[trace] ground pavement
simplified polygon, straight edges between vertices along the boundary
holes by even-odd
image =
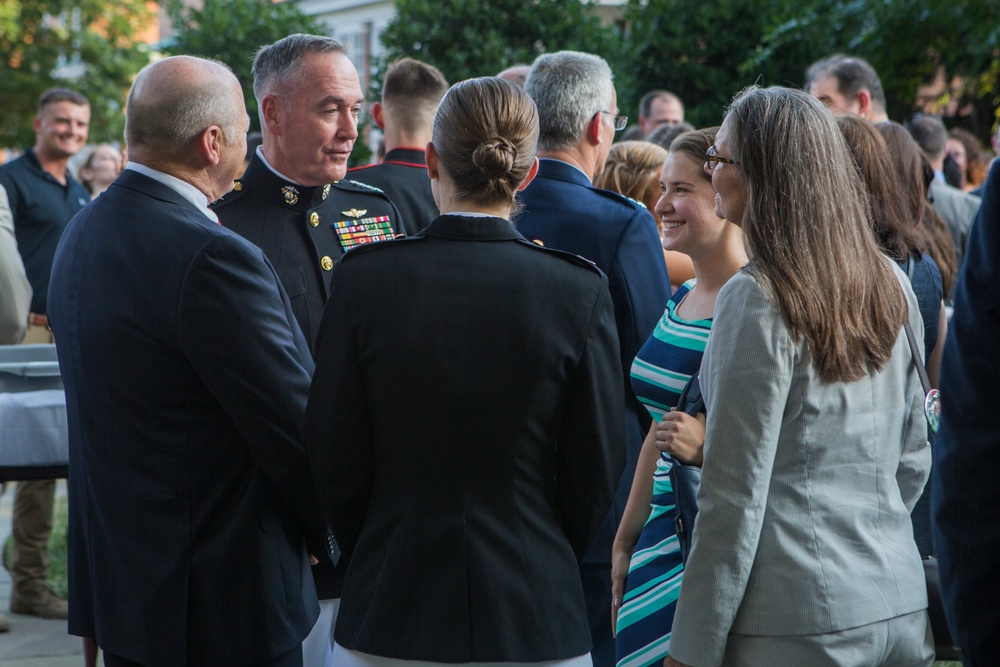
[[[10,632],[0,634],[0,667],[84,667],[82,639],[67,634],[66,620],[47,620],[32,616],[14,614],[9,611],[11,580],[6,568],[0,567],[0,613],[7,617],[11,625]],[[10,532],[14,490],[11,484],[0,500],[0,545],[4,544]],[[64,495],[66,491],[65,481],[60,481],[57,487],[57,495]]]

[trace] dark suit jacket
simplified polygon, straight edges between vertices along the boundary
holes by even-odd
[[[388,152],[381,163],[353,168],[349,172],[352,179],[377,187],[382,190],[399,209],[407,235],[414,235],[428,225],[438,214],[437,204],[434,200],[426,166],[424,148],[397,148]]]
[[[537,176],[520,196],[525,208],[516,223],[519,232],[529,239],[542,241],[545,246],[577,254],[595,263],[608,277],[620,344],[619,357],[623,374],[626,409],[627,463],[616,494],[613,514],[603,523],[586,562],[609,563],[614,535],[626,505],[642,443],[651,423],[651,417],[634,396],[628,379],[633,360],[663,314],[671,290],[655,222],[643,206],[618,194],[594,188],[582,172],[565,162],[542,158]]]
[[[175,191],[137,172],[126,170],[112,186],[71,221],[56,252],[49,297],[49,317],[54,329],[66,393],[70,441],[69,632],[94,638],[107,651],[148,666],[247,664],[283,654],[297,646],[310,629],[319,611],[302,537],[308,535],[313,553],[321,554],[325,532],[301,439],[312,362],[275,272],[259,249],[212,221]]]
[[[940,385],[943,404],[942,422],[934,447],[932,508],[944,603],[953,636],[963,649],[965,664],[972,666],[1000,664],[1000,579],[996,570],[1000,555],[1000,483],[1000,403],[997,384],[1000,379],[1000,349],[997,345],[997,333],[1000,329],[1000,162],[995,162],[985,183],[981,208],[971,230],[965,262],[955,291],[954,310],[946,340]]]
[[[612,309],[606,279],[588,262],[527,243],[505,219],[441,216],[416,237],[379,243],[351,252],[334,268],[334,295],[328,305],[317,345],[317,370],[307,414],[307,441],[324,509],[346,555],[352,555],[334,637],[344,647],[383,656],[444,662],[553,660],[581,655],[591,648],[578,563],[608,508],[624,463],[622,387]]]

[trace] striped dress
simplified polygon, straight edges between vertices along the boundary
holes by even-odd
[[[683,567],[674,526],[675,503],[669,475],[670,465],[662,455],[654,472],[651,511],[632,556],[623,599],[617,622],[616,650],[618,667],[641,667],[661,663],[668,652],[672,622],[679,592]],[[635,394],[657,422],[675,405],[688,379],[699,369],[711,326],[711,319],[690,321],[679,318],[674,311],[696,282],[692,280],[687,282],[672,295],[656,328],[637,355],[631,370],[631,382]]]

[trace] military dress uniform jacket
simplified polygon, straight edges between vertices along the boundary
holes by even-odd
[[[316,347],[317,368],[306,418],[310,459],[324,510],[350,564],[334,637],[342,647],[385,657],[448,663],[561,660],[586,654],[591,644],[577,563],[609,508],[625,460],[620,440],[625,415],[613,309],[605,277],[587,261],[529,243],[505,219],[444,214],[415,237],[374,244],[348,254],[334,269],[335,294],[330,299]]]
[[[349,171],[350,177],[356,180],[381,189],[399,209],[403,217],[404,230],[407,236],[412,236],[423,229],[438,216],[438,208],[433,196],[430,179],[427,172],[424,148],[396,148],[386,153],[382,163],[357,167]]]
[[[234,189],[213,205],[221,223],[261,248],[274,266],[291,301],[293,312],[312,350],[324,307],[330,293],[330,273],[335,262],[350,248],[372,240],[391,237],[402,229],[399,211],[379,189],[345,180],[319,187],[305,187],[283,179],[273,172],[256,153],[242,178],[234,183]]]

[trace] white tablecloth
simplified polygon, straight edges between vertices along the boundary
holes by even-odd
[[[64,465],[68,463],[68,437],[65,394],[62,389],[10,393],[0,393],[0,466],[25,466]]]

